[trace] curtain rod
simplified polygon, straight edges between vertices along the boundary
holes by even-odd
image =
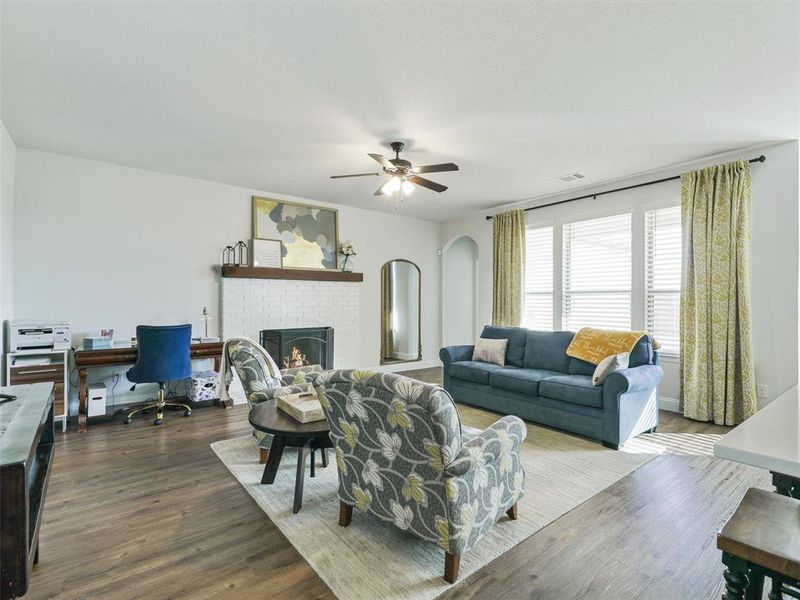
[[[680,179],[681,175],[677,175],[646,182],[622,187],[600,192],[592,193],[568,199],[548,203],[531,207],[525,208],[525,212],[542,208],[589,198],[595,198],[607,194],[643,187],[665,182]],[[766,156],[763,154],[748,161],[750,163],[762,163],[766,161]],[[485,220],[491,220],[494,215],[487,215]]]

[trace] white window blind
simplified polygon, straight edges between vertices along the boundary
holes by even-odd
[[[669,354],[679,354],[679,308],[681,281],[681,220],[680,205],[646,212],[645,219],[646,256],[645,263],[646,314],[645,318],[646,328],[662,346],[660,351]]]
[[[569,223],[563,226],[563,327],[574,331],[584,326],[613,329],[631,329],[631,214],[627,213],[612,216]]]
[[[526,255],[524,289],[523,326],[530,329],[543,330],[552,330],[553,326],[553,226],[548,227],[530,228],[526,230]]]

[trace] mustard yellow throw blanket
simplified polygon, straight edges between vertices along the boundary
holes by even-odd
[[[640,331],[620,331],[599,329],[584,327],[577,332],[565,353],[569,356],[589,362],[596,365],[609,356],[625,352],[631,352],[637,342],[648,333]]]

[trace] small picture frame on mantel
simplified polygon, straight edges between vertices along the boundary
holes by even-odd
[[[252,239],[252,267],[261,267],[282,268],[282,245],[280,240],[264,239]]]

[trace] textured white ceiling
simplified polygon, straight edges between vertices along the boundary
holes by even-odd
[[[484,208],[697,158],[727,149],[798,137],[800,102],[800,2],[731,3],[404,3],[2,3],[2,118],[18,145],[315,199],[391,211],[393,202],[372,197],[378,179],[329,180],[331,174],[371,171],[375,166],[366,152],[390,153],[384,145],[395,138],[411,143],[406,158],[421,164],[453,160],[462,170],[430,177],[451,187],[443,195],[418,189],[401,209],[404,213],[440,220]],[[552,178],[577,170],[590,177],[579,184],[555,183]]]

